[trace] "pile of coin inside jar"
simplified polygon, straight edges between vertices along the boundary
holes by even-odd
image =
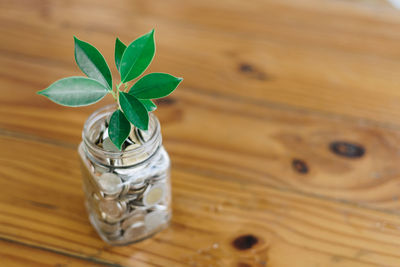
[[[167,227],[171,216],[170,201],[170,181],[169,172],[170,164],[168,155],[161,144],[151,155],[144,153],[118,159],[109,159],[106,164],[98,162],[86,152],[83,144],[79,149],[82,161],[83,182],[86,199],[85,203],[89,214],[89,219],[103,240],[111,244],[122,245],[142,240]],[[106,120],[103,126],[98,129],[98,138],[93,142],[102,150],[121,154],[140,147],[146,143],[152,134],[152,129],[145,131],[133,128],[128,138],[124,143],[120,152],[108,137],[107,124]]]

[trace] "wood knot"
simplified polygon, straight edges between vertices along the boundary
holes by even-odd
[[[365,150],[363,146],[343,141],[335,141],[330,144],[330,150],[337,155],[344,157],[351,158],[358,158],[362,157],[365,153]]]
[[[258,238],[253,235],[249,234],[248,235],[244,235],[240,236],[233,240],[232,244],[233,246],[234,247],[239,250],[246,250],[251,248],[256,244],[258,243]]]
[[[247,63],[243,63],[239,64],[239,71],[247,75],[251,78],[257,79],[260,80],[265,80],[268,78],[266,74],[262,71],[256,68],[252,65]]]
[[[251,265],[247,263],[241,262],[240,261],[237,265],[237,267],[251,267]]]
[[[241,63],[239,66],[240,71],[245,72],[252,72],[254,71],[253,66],[247,63]]]
[[[305,174],[309,172],[309,169],[307,164],[304,160],[298,159],[293,159],[292,162],[292,166],[295,171],[301,174]]]

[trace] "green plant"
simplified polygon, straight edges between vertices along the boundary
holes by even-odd
[[[117,38],[115,45],[115,64],[121,77],[120,82],[113,87],[111,72],[102,54],[92,45],[74,37],[75,43],[75,59],[78,66],[87,77],[70,77],[58,80],[45,89],[38,92],[37,93],[46,97],[58,104],[66,106],[75,107],[89,105],[97,102],[102,99],[105,95],[110,94],[118,104],[118,108],[112,115],[110,119],[108,131],[111,140],[120,150],[122,145],[127,138],[131,130],[131,124],[142,130],[147,130],[149,121],[149,112],[153,111],[157,108],[151,99],[155,99],[164,97],[170,94],[178,86],[182,79],[165,73],[151,73],[146,75],[141,78],[129,88],[129,82],[139,77],[147,68],[151,62],[155,54],[154,31],[153,30],[135,40],[127,46]]]

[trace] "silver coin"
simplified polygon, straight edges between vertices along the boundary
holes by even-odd
[[[118,194],[120,193],[122,189],[121,184],[121,179],[116,174],[110,173],[103,173],[97,180],[100,188],[105,194],[112,195]]]
[[[105,222],[112,224],[121,222],[122,218],[118,217],[113,217],[106,215],[108,214],[102,213],[100,215],[101,220],[103,220]]]
[[[167,211],[168,209],[168,203],[167,203],[164,201],[161,202],[153,207],[149,209],[148,208],[149,212],[154,211]]]
[[[122,199],[126,198],[126,197],[128,194],[130,189],[130,185],[125,183],[126,184],[123,184],[121,193],[120,193],[119,197]]]
[[[137,195],[141,194],[145,191],[147,184],[142,180],[141,182],[135,183],[130,183],[129,186],[129,190],[128,194],[133,195]]]
[[[122,238],[122,232],[120,231],[116,231],[118,232],[110,233],[106,233],[102,234],[106,237],[106,239],[113,241],[117,240]]]
[[[122,160],[124,166],[129,166],[137,164],[146,160],[149,156],[147,153],[143,153],[139,155],[132,155],[128,157],[124,157]],[[132,145],[128,145],[125,149],[125,151],[131,151],[140,147],[142,145],[138,144],[130,144]]]
[[[143,203],[146,207],[150,207],[155,205],[159,203],[164,198],[166,189],[165,186],[166,185],[162,183],[160,184],[155,184],[147,188],[143,195],[143,200],[142,198]]]
[[[108,240],[115,240],[119,238],[121,238],[121,231],[120,224],[118,223],[114,223],[116,224],[104,222],[92,215],[90,215],[89,218],[91,223],[95,228],[103,239]]]
[[[160,211],[156,210],[147,214],[144,221],[145,225],[148,230],[152,230],[156,228],[165,223],[166,215],[167,213],[164,211]]]
[[[123,202],[112,200],[100,200],[98,206],[101,213],[102,213],[102,217],[110,218],[121,218],[124,214],[127,209],[127,206],[125,202]]]
[[[128,203],[128,206],[129,210],[140,209],[146,209],[146,208],[143,203],[142,200],[142,196],[136,196],[134,195],[132,200]]]
[[[112,234],[118,233],[121,231],[121,227],[120,223],[108,223],[100,220],[96,220],[95,222],[97,225],[100,231],[101,231],[105,233]]]
[[[146,226],[142,223],[139,222],[132,225],[127,229],[124,232],[124,238],[127,240],[137,240],[145,236],[146,234]]]
[[[145,189],[147,184],[143,182],[141,183],[136,183],[130,184],[132,183],[126,183],[123,185],[123,189],[120,195],[119,196],[120,199],[123,199],[131,201],[137,198],[143,193]]]
[[[144,223],[145,211],[143,210],[135,210],[129,217],[125,218],[121,225],[122,229],[126,230],[127,229],[133,225],[140,222],[140,223]]]
[[[124,198],[129,200],[130,202],[135,201],[136,201],[142,196],[144,191],[146,188],[146,184],[144,183],[143,182],[142,187],[136,188],[129,187],[129,188],[128,192],[124,195]]]

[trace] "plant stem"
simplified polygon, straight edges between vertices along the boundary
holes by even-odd
[[[120,91],[120,87],[124,84],[121,82],[120,83],[116,85],[116,91],[113,95],[116,102],[119,107],[120,107],[119,100],[118,96]]]
[[[116,95],[113,89],[111,92],[111,93],[115,101],[117,101]]]
[[[121,82],[118,84],[116,84],[116,90],[112,90],[111,93],[115,101],[118,103],[118,97],[117,99],[118,95],[119,89],[123,83]]]

